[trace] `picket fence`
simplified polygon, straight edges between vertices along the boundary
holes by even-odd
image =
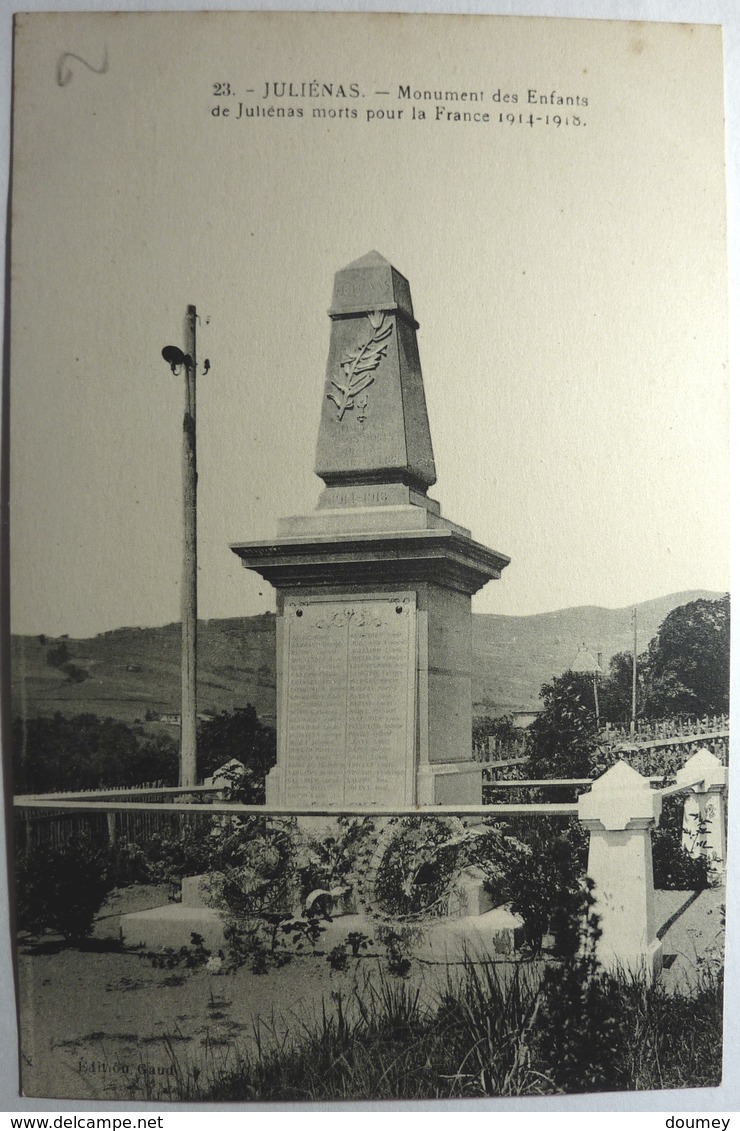
[[[184,811],[174,809],[170,802],[173,797],[182,797],[184,793],[180,787],[165,786],[158,782],[134,787],[119,787],[108,790],[93,790],[15,798],[14,804],[15,851],[24,851],[44,843],[62,846],[72,840],[84,838],[96,846],[126,841],[144,848],[156,839],[179,839],[195,828],[200,822],[213,816],[191,806]],[[185,792],[195,798],[200,797],[204,803],[219,796],[220,790],[211,786],[199,786]],[[120,802],[118,807],[111,809],[100,808],[104,801]],[[143,800],[154,807],[141,808],[134,803]]]
[[[597,761],[592,777],[580,779],[549,779],[537,783],[526,776],[526,734],[507,740],[491,737],[485,746],[477,746],[473,753],[483,764],[483,805],[501,804],[503,795],[510,804],[522,804],[556,786],[565,788],[573,806],[579,794],[591,786],[594,780],[619,758],[654,783],[668,784],[700,746],[710,752],[725,766],[729,760],[729,716],[719,715],[693,719],[673,718],[654,721],[640,719],[634,738],[627,727],[605,726],[598,743],[603,760]],[[15,844],[20,851],[47,841],[58,845],[85,835],[98,844],[120,840],[146,847],[155,838],[180,838],[202,818],[202,811],[194,811],[191,804],[176,812],[168,802],[175,796],[183,796],[183,789],[155,781],[132,787],[120,786],[107,789],[44,795],[44,807],[15,806]],[[187,791],[189,796],[213,803],[220,794],[214,786],[199,786]],[[89,802],[125,798],[126,805],[103,813]],[[74,809],[53,807],[54,799],[65,802],[84,800],[86,805]],[[162,807],[143,809],[129,803],[146,798],[149,803],[162,802]]]

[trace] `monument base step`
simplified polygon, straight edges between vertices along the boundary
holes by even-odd
[[[521,918],[504,908],[496,908],[481,914],[456,918],[446,917],[424,924],[424,937],[412,950],[413,957],[432,962],[460,962],[466,959],[477,961],[512,958],[524,940],[523,923]]]
[[[507,909],[499,908],[481,914],[457,918],[443,918],[412,925],[421,929],[421,937],[409,945],[408,952],[410,957],[433,962],[460,962],[467,958],[477,962],[512,957],[521,944],[523,937],[522,920]],[[121,939],[125,946],[135,947],[142,946],[150,950],[175,949],[191,945],[193,932],[201,936],[207,949],[213,951],[225,949],[223,922],[216,909],[172,903],[143,911],[122,915],[120,923]],[[315,948],[326,954],[337,946],[345,946],[350,954],[348,936],[353,932],[361,933],[373,941],[362,953],[383,951],[378,938],[378,921],[361,914],[339,915],[331,921],[322,923],[323,930]]]
[[[152,950],[171,948],[177,950],[182,947],[191,945],[193,932],[203,937],[205,948],[215,952],[225,947],[222,919],[218,911],[207,907],[173,903],[121,916],[120,924],[121,940],[125,946],[143,946]]]
[[[503,908],[496,908],[483,914],[454,918],[447,917],[408,925],[419,931],[420,937],[409,944],[408,953],[410,957],[432,962],[460,962],[467,958],[473,961],[487,961],[512,957],[524,941],[523,922],[518,916]],[[315,948],[327,953],[338,945],[346,945],[349,954],[348,935],[353,932],[362,933],[374,941],[362,953],[381,953],[383,948],[378,939],[378,921],[360,913],[335,917],[331,923],[322,923],[323,930]],[[396,929],[403,930],[404,924],[399,922]]]

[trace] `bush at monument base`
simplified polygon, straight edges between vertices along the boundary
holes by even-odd
[[[34,934],[49,930],[60,933],[66,940],[78,940],[90,934],[96,914],[113,885],[106,853],[95,848],[90,843],[81,839],[62,845],[47,843],[32,847],[17,856],[17,915],[20,929]]]

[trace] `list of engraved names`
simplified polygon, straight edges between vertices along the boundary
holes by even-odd
[[[288,805],[398,805],[407,803],[406,790],[413,760],[416,627],[414,598],[404,593],[396,598],[294,605],[286,607],[287,647],[287,677],[285,723],[286,800]]]

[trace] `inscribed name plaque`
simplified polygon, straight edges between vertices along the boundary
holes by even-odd
[[[285,668],[281,744],[281,804],[289,806],[358,805],[393,806],[412,803],[415,738],[416,638],[416,595],[403,593],[392,598],[333,601],[285,602],[283,623]]]

